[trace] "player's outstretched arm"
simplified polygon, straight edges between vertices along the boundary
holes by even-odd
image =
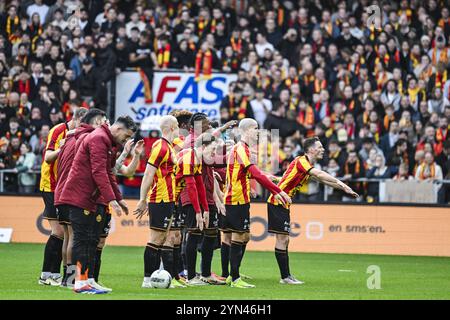
[[[154,176],[156,172],[157,168],[153,165],[147,164],[145,173],[144,174],[141,185],[140,194],[140,199],[138,203],[137,207],[134,213],[138,219],[142,218],[142,216],[146,213],[147,209],[146,198],[150,188],[153,183]]]
[[[320,182],[321,182],[329,186],[343,191],[347,194],[355,198],[357,198],[360,196],[355,192],[347,185],[324,171],[314,168],[312,168],[309,172],[309,174]]]
[[[286,206],[292,202],[291,198],[275,184],[263,173],[261,171],[256,165],[251,165],[248,169],[252,177],[266,189],[270,191],[275,197],[275,198],[283,204],[283,206]]]

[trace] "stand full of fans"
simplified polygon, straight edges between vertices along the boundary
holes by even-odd
[[[193,73],[199,82],[217,71],[238,74],[220,105],[220,122],[249,117],[256,119],[261,129],[279,129],[281,139],[269,143],[280,145],[278,173],[282,173],[287,165],[301,150],[301,140],[317,135],[328,151],[320,165],[327,171],[350,182],[351,187],[369,201],[377,201],[377,185],[352,181],[359,178],[392,179],[441,180],[450,178],[450,140],[449,136],[450,100],[450,26],[449,1],[426,0],[379,1],[381,16],[371,25],[367,9],[371,1],[322,1],[200,0],[146,1],[15,0],[0,2],[0,170],[4,170],[3,183],[5,191],[30,193],[38,191],[36,184],[48,133],[55,124],[70,120],[76,107],[94,107],[107,110],[107,83],[122,71],[131,68],[140,72],[144,82],[151,87],[154,71],[171,69]],[[135,193],[140,181],[138,175],[133,182],[125,177],[122,184],[129,193]],[[440,204],[450,201],[449,187],[443,184],[438,197]],[[322,191],[311,187],[304,196],[313,199]],[[342,200],[342,195],[333,194],[336,200]]]

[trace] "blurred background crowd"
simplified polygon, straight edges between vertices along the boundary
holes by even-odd
[[[247,117],[255,118],[263,129],[279,129],[280,138],[260,153],[270,156],[273,145],[277,145],[280,167],[274,168],[262,159],[260,165],[272,173],[281,174],[290,162],[301,150],[301,140],[317,134],[328,151],[320,165],[330,173],[347,181],[354,190],[364,195],[364,201],[378,201],[378,183],[351,181],[360,178],[436,180],[450,179],[450,139],[448,134],[450,114],[450,5],[449,1],[426,0],[374,1],[301,0],[297,1],[226,0],[118,1],[25,0],[0,2],[0,169],[11,169],[3,175],[5,191],[38,192],[38,175],[28,170],[39,170],[49,129],[58,123],[70,120],[74,108],[81,106],[107,108],[107,83],[126,68],[140,68],[151,82],[155,70],[176,69],[205,75],[217,71],[237,74],[237,80],[231,84],[220,106],[220,122]],[[300,195],[308,200],[320,200],[327,191],[312,184]],[[126,192],[133,194],[140,186],[140,177],[124,177],[122,183]],[[439,202],[447,204],[450,199],[448,188],[444,183],[439,192]],[[382,16],[371,17],[365,8],[376,4]],[[342,194],[329,193],[329,199],[342,200]],[[145,170],[145,159],[141,160],[140,172]]]

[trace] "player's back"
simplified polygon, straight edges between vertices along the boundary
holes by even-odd
[[[166,202],[171,202],[175,201],[175,191],[176,187],[175,182],[175,167],[176,161],[175,152],[171,143],[167,139],[161,138],[154,142],[148,161],[148,163],[156,168],[156,172],[154,176],[153,184],[148,195],[148,201],[153,203]]]
[[[245,204],[250,202],[250,175],[247,169],[252,164],[250,160],[250,147],[245,143],[241,141],[231,148],[227,163],[226,180],[226,191],[224,195],[225,204],[230,205]]]
[[[300,187],[307,183],[310,176],[309,172],[313,167],[310,162],[306,155],[300,155],[295,158],[289,165],[278,184],[278,187],[288,194],[291,198],[294,196]],[[268,202],[274,204],[278,204],[278,202],[274,199],[273,195],[269,195]]]
[[[42,166],[41,167],[41,171],[40,190],[46,192],[54,192],[56,187],[57,175],[57,159],[51,163],[47,163],[45,160],[45,152],[49,150],[54,151],[59,149],[61,140],[64,139],[68,130],[68,127],[66,123],[61,123],[54,126],[49,132],[45,149],[44,149]]]

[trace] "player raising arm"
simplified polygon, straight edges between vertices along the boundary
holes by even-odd
[[[307,183],[311,176],[316,180],[334,188],[341,190],[353,197],[357,198],[358,194],[353,191],[350,187],[327,173],[323,171],[313,167],[313,164],[322,159],[325,150],[320,141],[316,136],[305,140],[303,144],[305,154],[297,157],[292,161],[278,184],[279,188],[284,191],[291,197],[295,195],[299,188]],[[280,283],[285,284],[302,284],[303,282],[298,280],[290,274],[289,265],[288,250],[290,227],[290,211],[289,206],[285,206],[274,197],[270,196],[268,200],[268,232],[276,234],[275,254],[280,271],[281,277]]]

